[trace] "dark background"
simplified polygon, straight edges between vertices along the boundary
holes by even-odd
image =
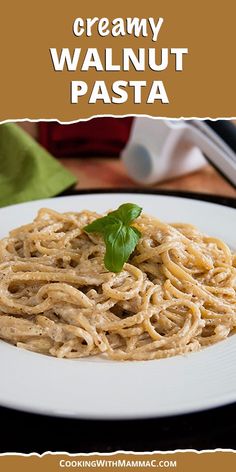
[[[64,419],[28,414],[0,408],[1,427],[0,444],[0,453],[9,452],[29,453],[33,452],[42,453],[48,451],[65,451],[71,453],[110,452],[121,450],[145,452],[144,451],[185,449],[200,449],[231,448],[236,450],[236,404],[216,409],[210,411],[176,417],[149,420],[121,421],[91,421]]]

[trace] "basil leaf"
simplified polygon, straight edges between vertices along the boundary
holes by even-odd
[[[119,219],[114,217],[110,217],[108,214],[107,216],[100,218],[97,219],[83,228],[85,232],[89,233],[93,233],[94,232],[103,234],[107,232],[112,225],[119,223]]]
[[[108,214],[110,215],[107,216],[111,216],[119,218],[125,225],[127,225],[135,220],[141,214],[142,208],[137,205],[130,203],[126,203],[121,205],[118,209]]]
[[[130,223],[134,221],[140,214],[143,208],[131,203],[127,203],[120,206],[118,209],[111,212],[107,215],[94,221],[90,224],[84,227],[84,231],[88,233],[100,233],[103,237],[106,247],[106,251],[104,261],[105,266],[109,271],[116,272],[120,272],[125,264],[134,250],[141,236],[140,231],[134,227],[130,226]]]
[[[105,235],[106,252],[104,260],[105,266],[109,271],[116,272],[120,272],[122,269],[124,264],[129,258],[131,254],[134,250],[137,244],[140,237],[140,232],[138,235],[134,228],[126,226],[122,224],[119,227],[117,224],[117,228],[111,233]]]
[[[135,227],[131,227],[134,232],[135,232],[137,237],[138,237],[138,241],[142,235],[140,231],[136,228]]]

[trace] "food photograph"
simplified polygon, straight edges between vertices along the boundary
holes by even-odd
[[[0,410],[4,428],[0,452],[42,453],[46,451],[65,451],[75,453],[193,449],[236,448],[236,130],[236,123],[231,120],[178,120],[128,116],[124,118],[101,117],[64,125],[53,121],[0,123],[0,367],[1,373]]]

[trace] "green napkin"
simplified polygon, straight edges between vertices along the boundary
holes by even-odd
[[[0,206],[4,206],[21,202],[55,196],[76,183],[76,178],[24,131],[18,126],[12,123],[0,124]]]

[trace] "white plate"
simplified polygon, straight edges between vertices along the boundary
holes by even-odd
[[[226,404],[236,401],[236,335],[227,340],[207,348],[199,352],[167,359],[142,362],[116,362],[97,359],[70,360],[58,359],[19,349],[0,340],[0,405],[45,414],[91,419],[114,419],[149,418],[193,412]],[[133,202],[143,207],[144,211],[169,222],[178,221],[193,223],[203,231],[225,240],[232,248],[236,248],[236,213],[234,209],[214,204],[173,197],[138,194],[109,194],[105,194],[66,197],[32,202],[0,209],[0,218],[1,224],[0,237],[5,236],[9,230],[32,220],[40,207],[49,207],[59,211],[79,211],[86,208],[102,212],[126,202]]]

